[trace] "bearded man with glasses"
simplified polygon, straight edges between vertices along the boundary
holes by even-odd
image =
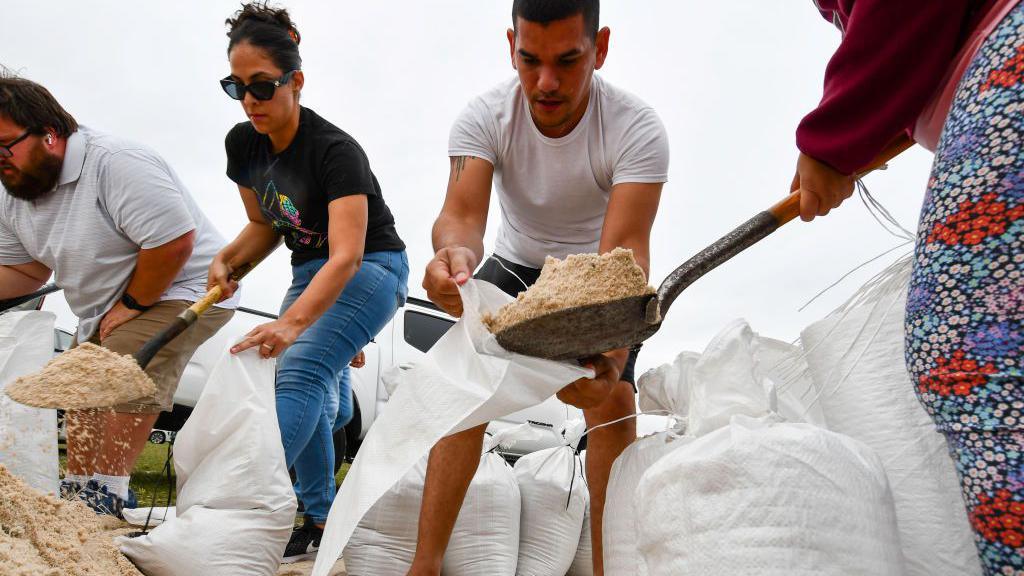
[[[80,319],[75,342],[92,342],[123,355],[133,353],[206,292],[206,269],[225,242],[198,207],[172,169],[159,155],[143,146],[80,126],[43,85],[0,73],[0,300],[21,296],[39,289],[53,274],[72,311]],[[135,505],[129,486],[130,473],[160,412],[171,409],[173,395],[185,365],[197,347],[230,320],[234,302],[209,310],[191,327],[160,351],[146,370],[157,386],[156,394],[103,410],[72,410],[67,412],[67,473],[59,489],[64,499],[80,498],[98,513],[121,517],[121,509]]]

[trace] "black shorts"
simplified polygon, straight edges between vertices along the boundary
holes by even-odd
[[[514,297],[537,281],[541,270],[513,263],[506,259],[494,254],[484,262],[475,275],[475,278],[487,281],[495,285],[503,291]],[[639,350],[642,345],[638,344],[631,349],[620,378],[623,381],[629,382],[636,389],[634,370]]]

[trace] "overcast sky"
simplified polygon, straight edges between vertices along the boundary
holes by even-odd
[[[656,285],[679,263],[787,193],[797,155],[793,133],[798,120],[820,99],[823,68],[839,41],[839,32],[819,17],[810,0],[683,2],[676,0],[605,0],[601,23],[612,28],[610,51],[601,75],[654,105],[666,125],[671,142],[671,166],[652,240],[652,281]],[[366,150],[410,253],[410,294],[422,297],[422,269],[431,256],[430,227],[443,201],[448,172],[447,141],[450,122],[471,98],[512,74],[505,37],[512,2],[506,0],[296,1],[286,3],[299,27],[306,82],[302,102],[355,137]],[[239,6],[234,1],[170,2],[5,0],[0,30],[0,62],[47,86],[81,124],[147,143],[167,158],[220,231],[231,239],[243,225],[244,215],[236,187],[225,177],[224,135],[233,124],[246,120],[239,104],[225,96],[216,81],[228,74],[224,20]],[[805,326],[823,317],[892,257],[864,269],[803,312],[796,311],[809,298],[854,267],[899,243],[881,230],[860,202],[852,201],[828,217],[810,224],[795,222],[693,285],[676,301],[664,325],[640,355],[639,370],[670,361],[680,349],[700,350],[731,318],[744,317],[763,335],[792,341]],[[903,155],[890,170],[866,180],[873,193],[907,227],[914,231],[932,157],[918,148]],[[287,252],[282,248],[247,279],[243,305],[275,312],[290,278]],[[46,305],[59,313],[58,324],[71,329],[74,320],[57,297]],[[487,243],[492,247],[496,223],[492,217]]]

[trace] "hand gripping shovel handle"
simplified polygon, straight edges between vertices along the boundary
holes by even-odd
[[[658,289],[657,298],[653,298],[647,303],[646,320],[651,325],[659,322],[677,296],[687,287],[705,274],[744,250],[768,236],[783,225],[793,220],[799,215],[800,194],[798,190],[767,210],[760,213],[685,262],[668,276]],[[884,167],[888,162],[913,145],[914,141],[905,135],[895,140],[866,167],[855,176],[859,178],[870,172]]]
[[[48,284],[39,290],[30,294],[13,298],[0,300],[0,313],[30,301],[60,290],[62,289],[54,284]]]
[[[217,285],[210,289],[205,296],[176,317],[169,326],[145,343],[133,356],[141,368],[145,369],[160,350],[194,323],[200,316],[221,299],[222,293],[221,287]],[[230,280],[239,281],[253,269],[259,262],[254,262],[243,265],[231,273]]]

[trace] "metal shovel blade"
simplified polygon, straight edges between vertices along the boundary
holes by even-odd
[[[661,323],[650,324],[645,321],[646,307],[657,298],[655,294],[647,294],[596,304],[565,309],[528,320],[509,327],[496,334],[497,342],[507,350],[526,355],[554,360],[574,360],[588,357],[601,352],[631,346],[645,340],[656,332]]]
[[[800,193],[796,190],[783,200],[745,222],[676,268],[661,284],[656,295],[640,296],[566,309],[534,318],[509,327],[496,334],[497,341],[507,350],[536,357],[557,360],[583,359],[605,352],[635,345],[649,338],[660,328],[662,319],[680,293],[695,281],[769,235],[798,216],[800,211]],[[901,136],[895,140],[859,174],[858,178],[871,171],[885,167],[886,163],[914,144],[907,136]]]

